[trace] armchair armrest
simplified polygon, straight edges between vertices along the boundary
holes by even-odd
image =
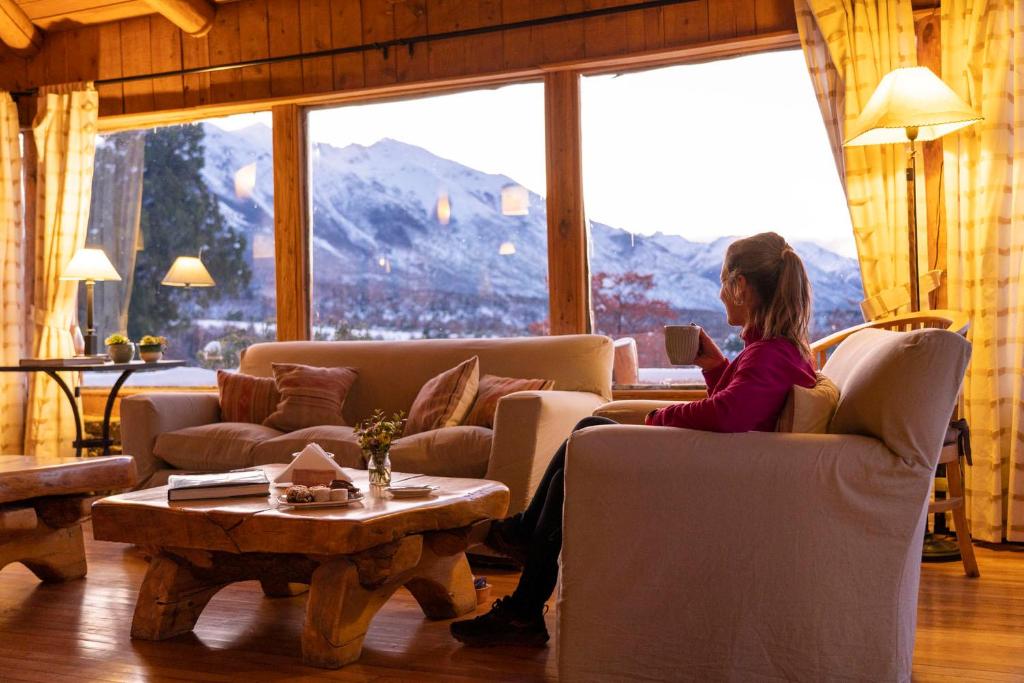
[[[492,448],[486,478],[506,483],[510,491],[509,515],[524,510],[554,453],[580,420],[591,415],[606,399],[598,394],[574,391],[524,391],[510,394],[500,400],[497,407]]]
[[[663,427],[597,426],[574,433],[567,452],[559,625],[559,674],[563,680],[617,681],[642,675],[652,680],[782,678],[822,681],[841,671],[859,680],[909,680],[914,635],[921,543],[932,468],[903,461],[878,440],[863,436],[765,433],[721,434]]]
[[[189,392],[168,392],[164,393],[140,394],[125,397],[120,403],[122,446],[124,453],[134,456],[138,472],[138,485],[146,482],[164,463],[152,453],[157,438],[160,434],[188,427],[214,423],[220,420],[219,397],[217,393]]]
[[[634,425],[644,425],[647,414],[652,411],[676,404],[682,401],[658,400],[619,400],[606,403],[594,411],[593,415],[609,418],[621,424]]]

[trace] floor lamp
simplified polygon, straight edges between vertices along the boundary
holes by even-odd
[[[862,146],[878,144],[911,144],[906,173],[907,187],[910,306],[912,311],[920,311],[920,296],[917,236],[917,204],[915,171],[916,153],[916,141],[931,141],[981,120],[979,115],[927,67],[897,68],[884,76],[851,128],[851,133],[844,146]]]

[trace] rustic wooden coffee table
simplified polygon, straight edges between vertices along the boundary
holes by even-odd
[[[0,455],[0,568],[14,562],[21,562],[46,583],[83,577],[87,570],[81,523],[88,516],[95,494],[127,489],[135,484],[136,470],[132,457],[70,458],[41,463],[35,457],[15,455]]]
[[[425,498],[399,500],[370,497],[366,470],[345,470],[368,497],[348,507],[295,510],[279,508],[274,500],[284,489],[272,489],[271,499],[256,497],[168,503],[165,486],[99,500],[92,509],[95,539],[140,544],[153,554],[138,597],[131,632],[133,639],[163,640],[192,630],[206,604],[218,590],[233,582],[258,579],[268,596],[293,595],[310,586],[301,648],[305,664],[334,669],[358,659],[371,618],[399,587],[406,586],[428,617],[443,620],[475,610],[475,593],[465,553],[475,524],[505,515],[509,497],[506,486],[493,481],[417,476],[413,482],[440,486],[439,494]],[[267,465],[271,480],[285,465]]]

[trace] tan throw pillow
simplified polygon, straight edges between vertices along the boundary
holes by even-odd
[[[258,377],[219,370],[217,370],[217,380],[222,422],[262,424],[276,408],[279,401],[279,396],[274,378]]]
[[[420,390],[409,411],[404,434],[406,436],[441,428],[460,425],[466,416],[476,397],[479,383],[479,359],[475,356],[436,376],[427,382]]]
[[[357,377],[357,371],[352,368],[332,368],[280,363],[272,363],[273,372],[280,399],[276,411],[264,421],[264,425],[283,431],[292,431],[309,427],[325,425],[345,425],[342,410],[345,399]]]
[[[551,390],[554,384],[554,380],[513,378],[490,375],[484,375],[480,380],[476,400],[462,424],[492,428],[499,400],[509,394],[520,391],[543,390]]]
[[[829,424],[835,412],[839,399],[839,388],[827,377],[818,371],[814,388],[807,388],[796,385],[792,387],[778,422],[777,431],[782,432],[823,434],[827,433]]]

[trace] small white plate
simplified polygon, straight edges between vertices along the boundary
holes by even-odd
[[[439,487],[435,485],[415,486],[392,486],[387,489],[394,498],[407,498],[424,497],[436,493]]]
[[[359,502],[365,497],[361,493],[344,500],[303,503],[298,503],[288,502],[286,496],[279,496],[277,500],[280,506],[289,507],[297,509],[307,509],[331,507],[343,507],[355,502]]]

